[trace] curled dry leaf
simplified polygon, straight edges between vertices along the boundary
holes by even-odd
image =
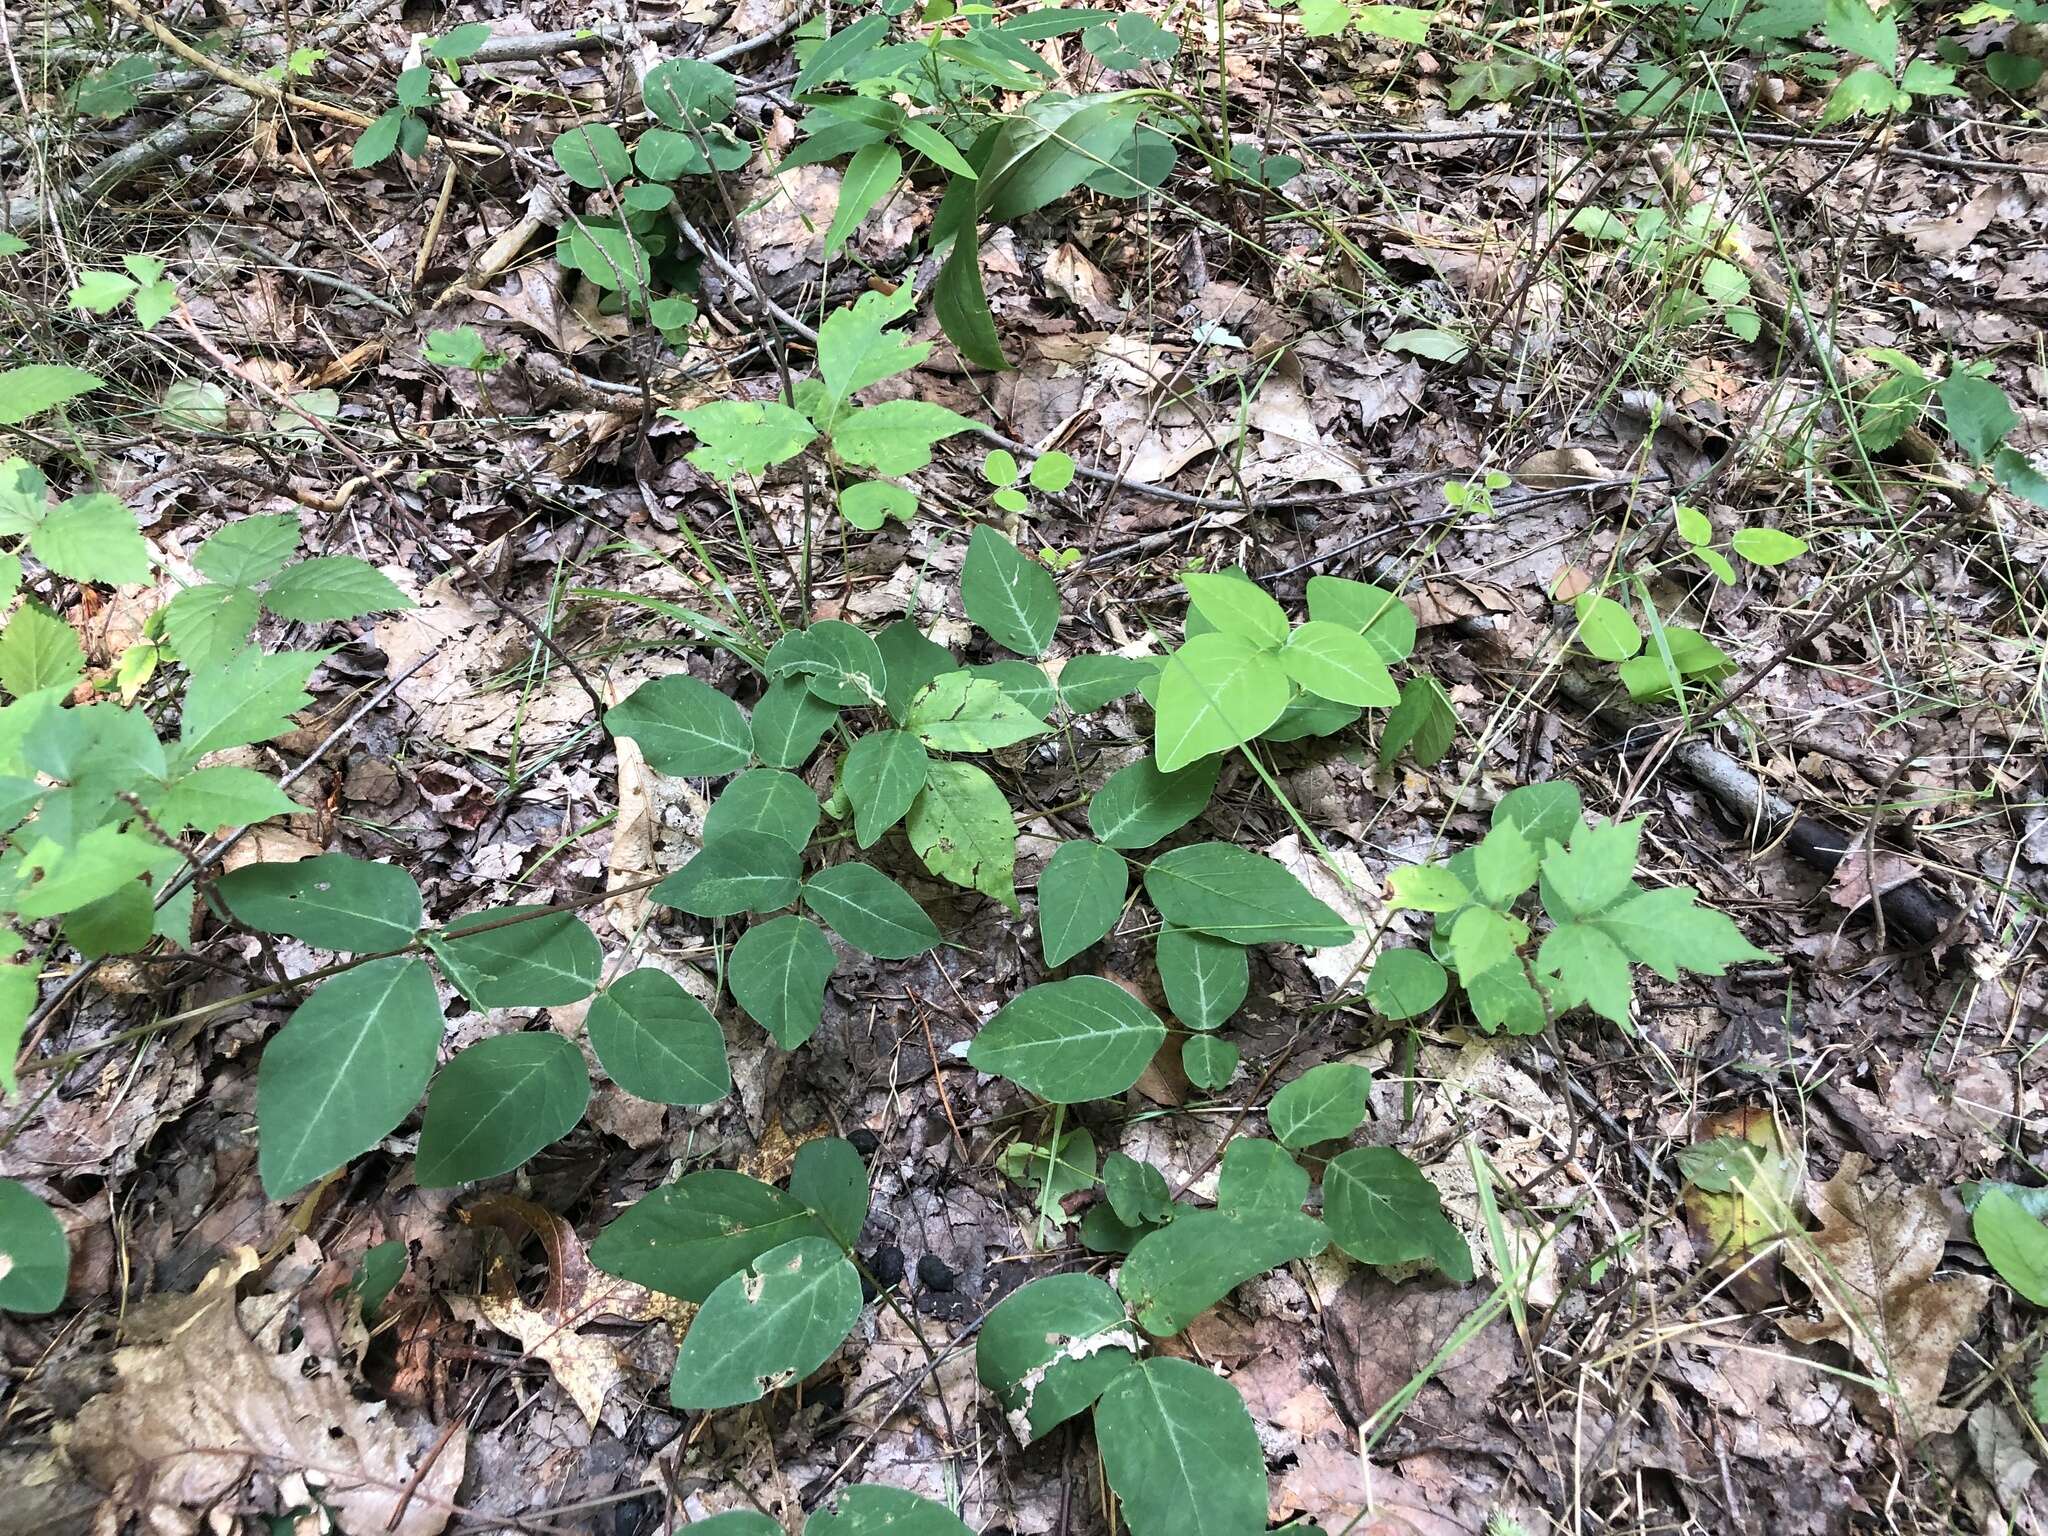
[[[114,1384],[55,1432],[69,1461],[122,1505],[142,1511],[150,1529],[177,1529],[189,1524],[171,1511],[211,1509],[257,1471],[279,1480],[295,1473],[313,1490],[341,1530],[434,1536],[447,1525],[465,1464],[467,1437],[455,1426],[445,1440],[430,1422],[355,1398],[346,1379],[300,1345],[287,1349],[282,1341],[295,1312],[288,1297],[267,1295],[236,1301],[235,1287],[259,1262],[246,1247],[215,1269],[192,1294],[153,1299],[131,1313],[126,1343],[113,1354]]]
[[[1608,478],[1608,472],[1587,448],[1573,446],[1532,454],[1512,472],[1516,482],[1531,489],[1548,490],[1599,482]]]
[[[1976,1324],[1990,1291],[1990,1280],[1979,1275],[1935,1280],[1950,1230],[1950,1217],[1941,1192],[1932,1186],[1903,1187],[1890,1173],[1869,1174],[1867,1158],[1851,1153],[1832,1180],[1812,1188],[1809,1197],[1822,1227],[1785,1249],[1786,1262],[1812,1290],[1821,1313],[1818,1321],[1787,1319],[1785,1333],[1800,1342],[1834,1341],[1847,1347],[1863,1367],[1890,1388],[1901,1429],[1909,1439],[1953,1431],[1963,1419],[1960,1409],[1937,1407],[1952,1354]]]

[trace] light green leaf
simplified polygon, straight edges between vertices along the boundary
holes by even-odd
[[[1028,1443],[1090,1407],[1114,1379],[1134,1366],[1141,1343],[1130,1327],[1120,1300],[1106,1282],[1093,1275],[1066,1272],[1027,1282],[990,1309],[976,1341],[977,1377],[995,1395],[1013,1425],[1021,1423]]]
[[[925,786],[931,759],[917,739],[903,731],[879,731],[859,738],[845,756],[840,783],[854,809],[856,836],[860,848],[869,848],[904,816]]]
[[[1597,1013],[1619,1025],[1628,1026],[1634,991],[1627,956],[1598,925],[1580,922],[1561,924],[1544,937],[1537,960],[1546,975],[1557,976],[1566,995],[1583,1001]]]
[[[1468,1283],[1474,1274],[1469,1248],[1462,1236],[1444,1215],[1438,1190],[1409,1158],[1391,1147],[1366,1147],[1345,1151],[1327,1165],[1323,1174],[1324,1219],[1340,1249],[1362,1263],[1381,1265],[1428,1260],[1453,1281]]]
[[[1463,336],[1438,328],[1413,328],[1399,331],[1389,336],[1385,344],[1387,350],[1407,353],[1452,364],[1461,360],[1471,351],[1471,343]]]
[[[1823,30],[1829,44],[1861,56],[1889,72],[1896,65],[1899,46],[1898,22],[1887,4],[1875,9],[1865,0],[1825,0]]]
[[[1126,657],[1114,655],[1084,655],[1070,659],[1061,670],[1057,682],[1058,698],[1075,716],[1091,712],[1157,679],[1163,662],[1158,657]]]
[[[172,832],[193,829],[209,835],[220,828],[255,824],[279,816],[298,814],[304,809],[284,794],[273,779],[253,769],[232,765],[218,765],[197,769],[183,776],[159,797],[152,811],[159,824]]]
[[[1474,850],[1474,866],[1481,896],[1494,907],[1506,910],[1536,882],[1539,870],[1539,851],[1512,819],[1498,822]]]
[[[751,756],[751,736],[746,718],[732,699],[694,678],[679,673],[646,682],[605,714],[606,730],[635,741],[655,771],[672,776],[715,776],[743,767]]]
[[[978,429],[974,420],[930,401],[901,399],[853,409],[837,420],[831,431],[832,449],[842,460],[886,476],[908,474],[931,463],[933,445],[947,438]]]
[[[1123,857],[1095,842],[1079,840],[1062,843],[1047,863],[1038,883],[1037,902],[1042,949],[1047,967],[1057,967],[1109,934],[1122,911],[1130,873]]]
[[[66,1233],[55,1213],[23,1184],[11,1178],[0,1178],[0,1309],[21,1316],[41,1316],[54,1311],[62,1304],[68,1285],[70,1254]]]
[[[827,1505],[816,1510],[806,1523],[804,1536],[973,1536],[968,1527],[944,1505],[902,1489],[877,1485],[855,1485],[834,1495]],[[886,21],[878,14],[867,20]]]
[[[1484,906],[1475,905],[1464,909],[1452,922],[1449,935],[1452,956],[1461,977],[1474,977],[1501,967],[1519,969],[1518,950],[1528,937],[1528,924]]]
[[[1187,640],[1164,664],[1155,709],[1155,749],[1160,769],[1169,772],[1252,739],[1276,722],[1287,705],[1292,688],[1277,656],[1242,636],[1212,631]]]
[[[1288,639],[1288,620],[1279,603],[1240,571],[1221,573],[1186,573],[1179,579],[1189,593],[1192,606],[1218,632],[1239,636],[1266,650],[1281,645]]]
[[[196,672],[183,697],[179,745],[182,758],[188,766],[215,751],[270,740],[294,728],[291,715],[313,701],[303,685],[325,656],[325,652],[288,652],[271,655],[246,647],[223,665]]]
[[[1972,1236],[1994,1269],[2019,1295],[2037,1307],[2048,1308],[2048,1228],[2005,1192],[1993,1191],[1983,1197],[1972,1214]]]
[[[1372,1081],[1371,1073],[1363,1067],[1342,1063],[1326,1063],[1311,1068],[1277,1090],[1267,1110],[1268,1123],[1276,1140],[1284,1147],[1298,1149],[1321,1142],[1348,1136],[1364,1122]]]
[[[912,699],[905,725],[929,748],[942,752],[975,753],[990,751],[1047,734],[1048,727],[993,680],[962,670],[939,675]]]
[[[210,581],[230,586],[254,586],[276,575],[298,547],[301,538],[299,521],[294,514],[270,514],[238,518],[204,540],[193,556],[194,567]]]
[[[96,375],[70,366],[35,364],[0,371],[0,425],[16,425],[79,396],[102,387],[106,381]]]
[[[1543,858],[1544,902],[1553,919],[1562,920],[1568,916],[1588,917],[1602,912],[1629,888],[1635,869],[1642,818],[1624,822],[1585,822],[1573,831],[1568,849],[1554,849]]]
[[[1816,125],[1824,128],[1857,115],[1881,116],[1911,108],[1911,96],[1896,85],[1886,69],[1868,66],[1856,70],[1841,79],[1832,91]],[[1840,5],[1860,5],[1862,0],[1836,0]]]
[[[395,863],[362,861],[343,854],[325,854],[292,863],[263,863],[244,866],[221,877],[214,888],[238,921],[259,932],[289,936],[321,949],[362,953],[402,947],[412,942],[424,919],[421,891],[410,875]]]
[[[880,959],[908,959],[925,952],[939,942],[939,932],[913,898],[885,875],[865,864],[854,862],[833,866],[814,875],[803,885],[803,902],[851,947]]]
[[[1191,1030],[1203,1031],[1217,1029],[1240,1009],[1249,990],[1249,964],[1245,949],[1236,943],[1170,924],[1163,924],[1156,942],[1156,963],[1168,1004],[1177,1020]]]
[[[1993,456],[1992,466],[1998,482],[2002,488],[2036,506],[2048,508],[2048,474],[2044,474],[2029,457],[2010,447],[2000,447]]]
[[[179,659],[194,672],[221,666],[245,646],[261,614],[259,594],[246,588],[215,584],[181,589],[163,607],[164,626]]]
[[[702,840],[706,847],[734,834],[765,835],[801,853],[819,823],[821,808],[816,795],[802,779],[781,770],[763,768],[747,770],[730,780],[704,816]]]
[[[38,1001],[41,964],[40,960],[27,963],[0,963],[0,1094],[12,1094],[16,1091],[15,1063],[20,1053],[28,1021]],[[0,930],[0,942],[12,942],[14,937]]]
[[[1771,960],[1771,955],[1751,944],[1726,914],[1698,904],[1691,887],[1666,887],[1632,895],[1601,912],[1595,922],[1631,959],[1647,965],[1667,980],[1677,980],[1681,970],[1715,976],[1723,975],[1729,964]]]
[[[995,1159],[998,1170],[1032,1194],[1032,1209],[1053,1226],[1068,1225],[1074,1220],[1061,1204],[1069,1197],[1096,1186],[1097,1152],[1092,1134],[1083,1127],[1061,1137],[1056,1145],[1039,1145],[1019,1140],[1010,1142]]]
[[[83,673],[84,651],[74,631],[61,619],[36,603],[26,601],[0,630],[0,688],[18,700],[41,690],[71,685]]]
[[[1305,591],[1311,621],[1338,625],[1359,632],[1372,642],[1383,661],[1390,665],[1406,659],[1414,650],[1418,629],[1412,610],[1398,595],[1374,585],[1342,578],[1319,575],[1310,577]]]
[[[1352,926],[1310,893],[1292,873],[1276,861],[1229,843],[1209,842],[1174,849],[1154,860],[1146,871],[1145,886],[1163,920],[1240,944],[1287,942],[1316,948],[1350,942]]]
[[[802,1238],[764,1253],[745,1271],[728,1277],[709,1295],[685,1336],[671,1384],[670,1399],[675,1407],[703,1411],[756,1401],[770,1391],[795,1384],[822,1365],[852,1329],[862,1307],[858,1272],[834,1243],[820,1238]]]
[[[1052,641],[1060,610],[1057,586],[1049,571],[1019,552],[1013,542],[985,525],[975,528],[962,570],[961,593],[967,616],[1004,647],[1028,656],[1042,655]]]
[[[2020,421],[2005,391],[1989,380],[1973,373],[1955,372],[1944,379],[1936,392],[1949,434],[1974,462],[1985,462]]]
[[[92,493],[70,498],[53,509],[28,536],[32,553],[53,571],[77,581],[132,585],[149,580],[151,564],[148,550],[138,530],[135,517],[117,497],[106,493]]]
[[[556,136],[551,146],[551,154],[556,162],[576,185],[595,190],[615,187],[630,176],[633,167],[618,132],[607,123],[594,123],[575,128]]]
[[[785,1050],[795,1050],[815,1033],[822,1020],[824,989],[838,961],[830,943],[814,924],[794,914],[750,926],[731,950],[727,966],[727,983],[740,1007]]]
[[[908,526],[918,505],[916,494],[904,487],[887,481],[860,481],[842,487],[837,496],[837,504],[842,516],[851,526],[866,531],[878,530],[891,516]]]
[[[1211,756],[1196,761],[1173,773],[1162,772],[1156,758],[1146,756],[1116,771],[1090,799],[1087,811],[1089,824],[1098,841],[1111,848],[1130,850],[1152,846],[1196,818],[1209,803],[1220,771],[1221,757]]]
[[[1042,724],[1051,716],[1058,702],[1058,693],[1042,666],[1018,659],[1006,659],[991,663],[980,664],[964,669],[970,677],[993,682],[1012,700]]]
[[[1132,1536],[1252,1536],[1267,1524],[1267,1482],[1264,1455],[1256,1429],[1237,1389],[1193,1361],[1161,1356],[1124,1371],[1109,1383],[1096,1407],[1097,1440],[1106,1475],[1119,1496]]]
[[[699,439],[700,446],[687,455],[689,461],[721,483],[730,485],[741,473],[758,478],[771,466],[795,457],[817,436],[817,430],[807,418],[780,401],[716,401],[687,410],[663,412],[680,421]]]
[[[592,931],[571,912],[540,914],[545,910],[528,904],[483,909],[426,939],[447,978],[477,1009],[562,1007],[581,1001],[595,991],[603,963],[602,949]]]
[[[589,1097],[589,1082],[581,1054],[570,1041],[550,1031],[492,1036],[457,1053],[435,1078],[428,1095],[415,1166],[415,1180],[422,1189],[446,1188],[507,1173],[576,1127]]]
[[[405,609],[415,605],[387,576],[366,562],[351,556],[323,556],[304,560],[280,573],[263,592],[263,606],[276,616],[302,622],[324,622]]]
[[[350,162],[352,168],[359,169],[373,167],[389,157],[397,147],[400,131],[411,115],[403,107],[393,106],[385,111],[361,131],[352,148]]]
[[[1781,565],[1807,552],[1808,545],[1805,540],[1777,529],[1758,526],[1736,530],[1730,542],[1735,553],[1754,564],[1766,567]]]
[[[257,1094],[258,1166],[264,1190],[273,1201],[285,1199],[376,1146],[412,1112],[431,1077],[445,1026],[439,999],[426,963],[415,957],[397,957],[370,962],[321,983],[266,1046],[260,1063]]]
[[[754,912],[773,912],[796,901],[801,885],[801,852],[780,837],[764,833],[736,831],[706,845],[682,867],[655,886],[651,894],[654,901],[705,918],[726,918]]]
[[[879,704],[885,699],[886,668],[875,640],[856,626],[840,620],[821,620],[804,629],[787,634],[772,647],[766,659],[767,669],[773,676],[803,675],[811,692],[828,703],[843,706]]]
[[[652,1191],[605,1228],[588,1250],[590,1261],[605,1272],[681,1299],[702,1302],[728,1277],[740,1273],[760,1255],[801,1237],[830,1238],[814,1214],[792,1195],[735,1172],[715,1168],[690,1174]]]
[[[592,1048],[609,1077],[628,1093],[656,1103],[695,1106],[714,1103],[732,1090],[732,1080],[726,1059],[722,1029],[709,1011],[670,974],[645,966],[620,977],[591,1000],[584,1025]]]
[[[1566,843],[1581,823],[1582,801],[1578,789],[1569,780],[1547,780],[1520,786],[1507,792],[1496,804],[1491,815],[1491,825],[1495,827],[1510,823],[1519,828],[1532,846],[1540,850],[1552,841]]]
[[[1417,1017],[1435,1007],[1448,992],[1448,977],[1442,965],[1423,951],[1411,948],[1398,948],[1381,952],[1367,979],[1366,994],[1368,1003],[1383,1017],[1397,1021]]]
[[[1376,648],[1359,630],[1312,619],[1295,629],[1278,655],[1285,673],[1307,692],[1338,703],[1362,707],[1391,707],[1399,701],[1399,692]]]
[[[1166,1037],[1165,1025],[1124,989],[1100,977],[1086,976],[1036,985],[1017,995],[984,1024],[968,1048],[967,1059],[977,1070],[1001,1076],[1054,1103],[1071,1104],[1120,1094],[1134,1083]]]
[[[800,676],[772,680],[754,709],[751,723],[753,752],[765,765],[792,770],[801,767],[837,718],[838,709],[815,696]]]
[[[926,784],[908,812],[906,830],[910,843],[933,875],[990,895],[1014,911],[1020,910],[1014,887],[1017,830],[1007,802],[996,783],[980,767],[956,761],[935,760],[928,765]]]
[[[1436,12],[1402,5],[1375,4],[1360,7],[1352,12],[1352,23],[1362,35],[1378,36],[1393,41],[1419,46],[1424,45]]]
[[[831,431],[860,389],[918,367],[933,349],[930,342],[912,342],[905,334],[884,329],[909,313],[916,303],[915,284],[904,284],[891,294],[865,292],[851,305],[834,310],[820,325],[817,348],[822,392],[812,417],[821,430]],[[859,151],[879,150],[894,156],[894,150],[878,142]],[[851,176],[842,185],[842,207]]]
[[[80,281],[67,293],[67,304],[76,312],[103,314],[116,308],[136,291],[137,284],[125,274],[103,270],[89,270],[80,274]]]
[[[1592,593],[1584,593],[1574,601],[1578,638],[1595,657],[1610,662],[1621,662],[1637,654],[1642,649],[1642,635],[1634,619],[1622,605],[1611,599]]]

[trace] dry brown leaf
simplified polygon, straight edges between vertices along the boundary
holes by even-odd
[[[1600,482],[1608,478],[1608,472],[1590,450],[1582,447],[1570,446],[1531,454],[1513,472],[1513,477],[1521,485],[1538,490],[1561,489],[1583,484]]]
[[[1831,902],[1844,909],[1852,911],[1865,905],[1874,898],[1909,883],[1919,876],[1919,865],[1907,856],[1884,850],[1870,850],[1867,837],[1859,835],[1838,864],[1829,882],[1828,895]]]
[[[1115,327],[1125,318],[1124,311],[1117,305],[1114,286],[1106,274],[1070,241],[1055,248],[1045,261],[1042,274],[1048,287],[1098,324]]]
[[[1961,1276],[1935,1281],[1951,1225],[1941,1192],[1932,1186],[1903,1187],[1890,1173],[1869,1174],[1866,1157],[1847,1153],[1836,1176],[1808,1193],[1822,1228],[1784,1251],[1786,1262],[1812,1289],[1822,1312],[1819,1321],[1788,1319],[1782,1324],[1787,1335],[1801,1342],[1833,1341],[1845,1345],[1871,1374],[1891,1387],[1902,1429],[1910,1439],[1954,1430],[1963,1418],[1959,1409],[1937,1407],[1952,1354],[1975,1324],[1991,1289],[1986,1276]]]
[[[434,1426],[355,1399],[346,1380],[299,1345],[285,1349],[282,1338],[294,1312],[288,1297],[264,1296],[236,1302],[236,1284],[258,1266],[255,1251],[243,1248],[208,1275],[194,1293],[147,1302],[131,1314],[127,1343],[114,1353],[115,1383],[55,1432],[69,1459],[120,1503],[152,1514],[145,1525],[177,1527],[176,1509],[203,1510],[220,1502],[257,1469],[273,1477],[300,1474],[344,1530],[434,1536],[447,1525],[465,1464],[467,1438],[457,1426],[442,1445]]]

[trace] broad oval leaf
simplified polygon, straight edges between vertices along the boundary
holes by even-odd
[[[1046,734],[1049,727],[996,680],[960,670],[938,676],[911,700],[906,725],[926,746],[942,752],[977,753],[1008,746]]]
[[[67,1236],[56,1214],[26,1186],[11,1178],[0,1178],[0,1310],[24,1316],[46,1315],[60,1306],[67,1291],[70,1260]]]
[[[520,905],[485,909],[428,938],[429,946],[448,978],[474,1006],[482,1009],[559,1007],[580,1001],[595,991],[603,964],[602,950],[592,931],[572,913],[549,913],[537,906]]]
[[[946,1506],[908,1491],[886,1486],[866,1484],[843,1489],[809,1517],[803,1536],[973,1536],[969,1528]]]
[[[1290,871],[1272,859],[1226,843],[1208,842],[1171,850],[1152,861],[1145,874],[1145,887],[1164,921],[1241,944],[1289,942],[1311,947],[1345,944],[1353,937],[1351,925],[1310,893]]]
[[[361,953],[403,947],[413,940],[423,921],[421,894],[411,875],[395,864],[364,861],[340,854],[325,854],[293,863],[267,863],[244,866],[221,877],[215,887],[236,919],[259,932],[293,937],[318,948]]]
[[[1117,1279],[1117,1287],[1146,1331],[1159,1338],[1174,1335],[1244,1282],[1288,1262],[1313,1256],[1327,1247],[1332,1235],[1320,1221],[1279,1203],[1253,1203],[1230,1209],[1183,1210],[1170,1224],[1148,1233],[1135,1245]],[[1228,1044],[1202,1035],[1189,1043]]]
[[[890,717],[900,723],[906,718],[910,701],[925,684],[956,666],[952,655],[942,646],[932,641],[910,619],[898,619],[883,628],[875,638],[886,669],[885,703]]]
[[[1584,593],[1574,601],[1578,638],[1596,658],[1617,663],[1635,656],[1642,647],[1642,633],[1626,608],[1613,600],[1594,593]]]
[[[1391,1147],[1363,1147],[1344,1152],[1326,1166],[1323,1178],[1324,1218],[1337,1245],[1359,1262],[1379,1265],[1428,1260],[1455,1282],[1470,1282],[1474,1269],[1466,1241],[1444,1214],[1437,1189],[1410,1159]]]
[[[1275,653],[1240,635],[1214,631],[1188,639],[1163,665],[1155,709],[1155,748],[1160,770],[1170,772],[1255,738],[1277,721],[1289,703],[1292,686]]]
[[[1158,1356],[1120,1374],[1104,1392],[1096,1410],[1097,1441],[1107,1477],[1120,1498],[1132,1536],[1251,1536],[1266,1529],[1268,1493],[1264,1455],[1257,1431],[1237,1389],[1193,1361]]]
[[[1244,946],[1207,934],[1164,923],[1156,942],[1155,957],[1166,999],[1176,1019],[1191,1030],[1206,1031],[1220,1027],[1241,1008],[1249,991],[1249,962]]]
[[[891,730],[864,734],[844,756],[840,783],[853,807],[857,844],[864,849],[870,847],[904,816],[925,785],[930,760],[924,746],[908,732]]]
[[[1097,1276],[1069,1272],[1029,1281],[998,1303],[987,1315],[976,1342],[977,1375],[982,1385],[994,1393],[1022,1440],[1029,1443],[1091,1406],[1113,1379],[1132,1368],[1143,1345],[1129,1323],[1122,1303],[1108,1284]]]
[[[774,677],[803,676],[810,691],[823,701],[838,706],[879,705],[885,700],[886,668],[874,639],[856,626],[839,620],[822,620],[785,636],[767,653],[766,668]]]
[[[929,765],[926,784],[908,813],[906,830],[910,843],[932,874],[994,897],[1013,911],[1021,910],[1013,887],[1017,833],[1009,804],[988,773],[971,763],[937,759]]]
[[[1088,810],[1089,825],[1098,840],[1112,849],[1131,850],[1149,847],[1193,820],[1205,809],[1213,793],[1221,765],[1221,756],[1210,756],[1171,773],[1161,771],[1157,758],[1144,757],[1116,771],[1090,799]]]
[[[1289,677],[1308,693],[1341,704],[1359,707],[1391,708],[1399,700],[1399,691],[1377,649],[1363,633],[1339,625],[1313,620],[1298,626],[1279,653],[1280,662]]]
[[[1416,1017],[1435,1007],[1446,995],[1449,983],[1445,968],[1431,956],[1418,949],[1404,947],[1383,951],[1375,961],[1366,981],[1366,999],[1373,1009],[1387,1019],[1400,1020]]]
[[[801,852],[781,837],[763,832],[733,831],[704,846],[688,863],[659,883],[651,893],[655,901],[701,917],[724,918],[751,912],[771,912],[794,903],[800,891]]]
[[[760,1254],[801,1237],[829,1235],[803,1203],[781,1190],[730,1170],[712,1169],[689,1174],[644,1196],[603,1230],[587,1251],[592,1262],[605,1272],[681,1299],[702,1302],[727,1277],[740,1272]]]
[[[1092,712],[1156,679],[1163,663],[1160,657],[1127,657],[1115,655],[1086,655],[1071,658],[1060,671],[1057,684],[1060,699],[1071,712],[1077,715]]]
[[[820,819],[821,809],[817,796],[803,780],[788,772],[770,768],[759,768],[740,773],[726,785],[705,815],[701,840],[708,846],[736,833],[766,835],[800,852],[806,846]]]
[[[1310,619],[1342,625],[1364,634],[1388,665],[1404,660],[1413,652],[1419,630],[1413,613],[1398,595],[1377,586],[1344,578],[1319,575],[1310,577],[1305,591]]]
[[[672,776],[705,777],[725,774],[746,766],[753,746],[747,721],[736,702],[700,681],[681,673],[648,681],[605,715],[606,730],[635,741],[654,770]]]
[[[1018,659],[1008,659],[991,663],[979,664],[965,669],[970,677],[991,680],[1013,701],[1041,723],[1049,719],[1058,701],[1058,693],[1042,666]]]
[[[733,1088],[722,1033],[716,1018],[671,975],[649,966],[620,977],[591,1001],[584,1023],[592,1048],[605,1071],[621,1088],[640,1098],[663,1104],[697,1106],[717,1102]]]
[[[761,762],[775,768],[794,769],[802,766],[837,719],[836,707],[814,696],[801,677],[793,676],[772,681],[753,711],[751,724],[753,752]]]
[[[824,990],[838,960],[827,937],[807,919],[791,914],[750,926],[733,947],[727,962],[727,983],[740,1007],[785,1050],[794,1050],[814,1035],[822,1020]]]
[[[830,867],[812,876],[803,887],[804,903],[851,947],[880,959],[909,959],[939,943],[939,932],[917,902],[896,883],[867,864],[851,862]]]
[[[1061,844],[1041,873],[1037,890],[1038,920],[1045,963],[1050,967],[1059,966],[1106,936],[1114,927],[1123,908],[1130,873],[1123,857],[1097,843],[1078,839]]]
[[[1195,1086],[1211,1092],[1219,1091],[1228,1084],[1240,1064],[1241,1053],[1234,1043],[1211,1034],[1197,1034],[1187,1037],[1182,1044],[1182,1065],[1184,1073]]]
[[[1277,1090],[1267,1109],[1268,1123],[1276,1140],[1286,1148],[1299,1148],[1350,1135],[1365,1119],[1372,1080],[1368,1069],[1347,1063],[1326,1063],[1311,1068]]]
[[[1115,982],[1089,976],[1040,984],[1020,993],[989,1019],[970,1044],[966,1059],[978,1070],[1001,1076],[1054,1103],[1071,1104],[1119,1094],[1133,1085],[1166,1037],[1165,1024]]]
[[[432,1075],[445,1026],[439,996],[425,961],[410,956],[374,961],[329,979],[312,992],[265,1048],[259,1068],[257,1097],[258,1167],[264,1190],[274,1200],[282,1200],[374,1147],[414,1110]]]
[[[1288,638],[1288,620],[1280,604],[1239,570],[1228,573],[1186,573],[1179,579],[1190,595],[1192,605],[1215,631],[1236,635],[1268,649],[1282,645]]]
[[[569,1040],[551,1032],[506,1034],[482,1040],[457,1053],[439,1073],[429,1091],[415,1166],[415,1179],[421,1188],[443,1188],[505,1174],[575,1128],[589,1098],[589,1081],[581,1054]]]
[[[1049,647],[1057,624],[1059,608],[1058,591],[1053,576],[1041,565],[1022,554],[1010,540],[986,525],[975,528],[962,569],[961,584],[962,601],[969,617],[1001,645],[1022,655],[1039,656]]]
[[[865,1165],[857,1149],[847,1140],[835,1137],[821,1137],[804,1143],[796,1152],[790,1175],[790,1193],[807,1207],[843,1250],[853,1250],[870,1209],[871,1190]]]
[[[768,1251],[754,1259],[749,1270],[726,1277],[709,1295],[685,1335],[671,1383],[670,1400],[678,1409],[711,1410],[756,1401],[768,1392],[800,1381],[825,1362],[851,1330],[862,1309],[859,1274],[836,1244],[826,1239],[807,1236]]]

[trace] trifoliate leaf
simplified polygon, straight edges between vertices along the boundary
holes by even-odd
[[[869,848],[904,816],[926,784],[931,761],[922,743],[906,731],[875,731],[858,739],[844,757],[840,783],[854,809],[856,838],[860,848]]]

